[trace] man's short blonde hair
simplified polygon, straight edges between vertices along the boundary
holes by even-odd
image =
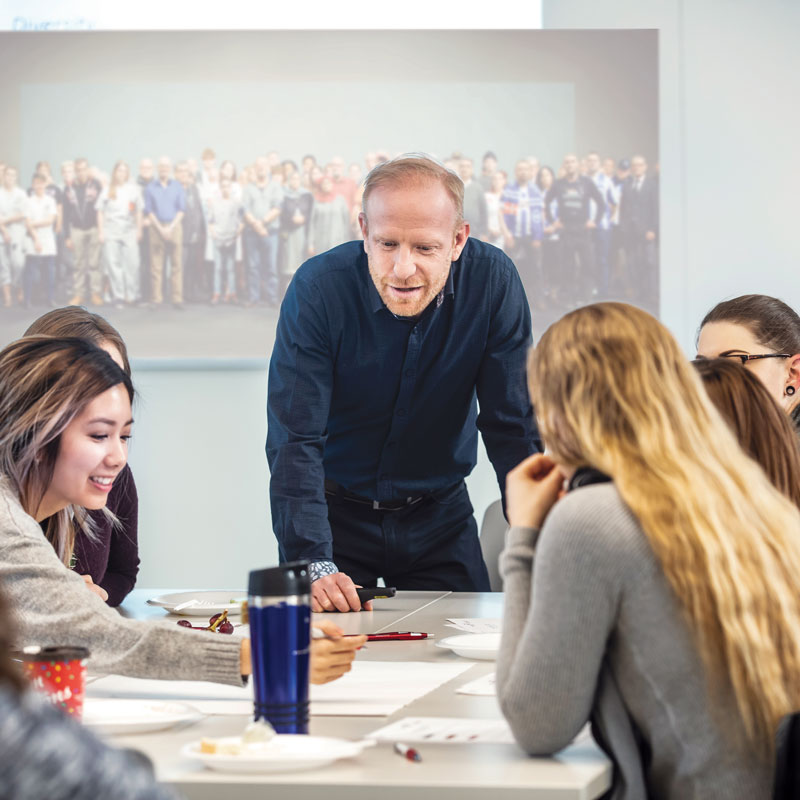
[[[458,175],[430,156],[423,153],[405,153],[377,165],[369,172],[365,179],[362,200],[362,209],[366,218],[368,199],[373,190],[382,186],[399,186],[417,183],[439,182],[452,200],[456,214],[456,230],[464,223],[463,213],[464,185],[462,180]]]

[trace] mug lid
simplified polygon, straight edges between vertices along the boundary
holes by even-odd
[[[261,597],[301,596],[310,594],[309,561],[295,561],[285,563],[277,567],[251,571],[249,575],[248,596]]]
[[[90,653],[88,648],[80,646],[49,646],[45,647],[35,645],[23,647],[21,654],[22,661],[67,661],[85,659],[89,657]]]

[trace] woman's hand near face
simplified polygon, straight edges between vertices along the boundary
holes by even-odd
[[[367,642],[367,635],[343,637],[343,631],[331,621],[323,621],[312,626],[323,632],[327,638],[311,640],[310,677],[311,683],[322,684],[335,680],[350,670],[357,650]]]
[[[100,586],[94,583],[90,575],[81,575],[88,589],[98,595],[104,602],[108,600],[108,593]]]
[[[541,454],[534,454],[523,461],[506,475],[506,507],[508,522],[512,526],[540,528],[553,505],[563,494],[564,475],[550,458]]]

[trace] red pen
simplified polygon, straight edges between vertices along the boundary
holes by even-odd
[[[413,762],[421,762],[421,756],[417,750],[402,743],[398,742],[393,745],[394,751],[398,754]]]
[[[433,634],[422,632],[384,632],[380,633],[368,634],[367,641],[395,641],[418,640],[433,638]]]

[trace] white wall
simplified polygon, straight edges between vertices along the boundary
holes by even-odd
[[[697,324],[705,311],[721,298],[745,292],[773,293],[800,309],[798,218],[800,214],[798,146],[793,142],[800,127],[800,110],[796,103],[800,58],[795,40],[800,26],[800,6],[781,0],[701,0],[690,3],[662,0],[544,0],[545,28],[660,28],[660,157],[662,169],[662,317],[689,352]],[[265,431],[265,375],[261,370],[215,372],[139,372],[135,377],[145,399],[138,411],[132,462],[141,493],[142,585],[243,587],[248,569],[276,561],[277,554],[269,523],[266,462],[263,450]],[[478,516],[498,492],[484,453],[469,484]]]

